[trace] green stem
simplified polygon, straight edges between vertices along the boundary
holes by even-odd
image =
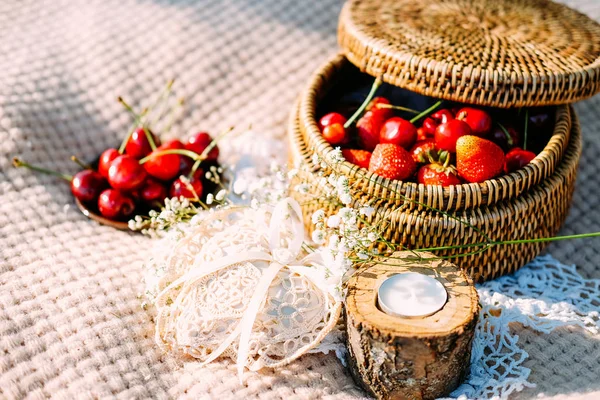
[[[176,105],[172,107],[171,111],[170,112],[169,121],[167,125],[164,129],[164,134],[168,134],[170,131],[175,121],[176,117],[176,111],[183,106],[184,102],[184,98],[180,98],[182,99],[179,99]]]
[[[158,152],[149,155],[141,159],[139,162],[140,166],[153,158],[165,155],[174,154],[186,156],[191,158],[197,161],[202,159],[200,154],[200,156],[196,153],[192,151],[183,149],[168,149],[166,150],[162,150]]]
[[[359,118],[370,102],[374,96],[377,90],[381,86],[382,82],[380,78],[376,78],[371,88],[369,93],[359,108],[348,120],[344,125],[344,128],[349,128],[355,120]]]
[[[13,163],[13,166],[18,167],[23,167],[39,172],[50,175],[56,176],[65,180],[71,182],[73,178],[73,176],[61,173],[56,171],[50,170],[37,166],[32,165],[23,161],[16,157],[12,159]]]
[[[600,237],[600,232],[591,232],[593,233],[578,234],[532,239],[526,239],[502,241],[481,242],[479,243],[450,246],[446,246],[427,248],[423,248],[415,249],[415,251],[435,251],[459,249],[484,246],[512,245],[517,244],[521,244],[538,243],[558,241],[567,240],[587,238]]]
[[[121,104],[132,114],[138,123],[141,122],[142,116],[147,113],[147,109],[141,114],[137,114],[129,104],[125,102],[123,98],[119,97],[118,99]],[[146,126],[142,124],[142,128],[145,134],[147,141],[148,141],[152,151],[156,150],[156,145],[154,139]],[[129,140],[129,138],[126,139]]]
[[[86,169],[93,170],[93,169],[89,164],[85,163],[73,155],[72,157],[71,155],[71,160],[81,167],[81,168]]]
[[[147,110],[147,109],[142,111],[142,114],[138,115],[136,113],[136,116],[132,125],[128,133],[122,142],[118,150],[119,154],[123,154],[125,150],[126,146],[134,131],[137,129],[141,122],[141,118],[146,114]]]
[[[497,122],[498,125],[507,137],[507,142],[510,147],[512,147],[514,143],[512,137],[508,131],[501,123]]]
[[[416,110],[400,106],[396,106],[396,105],[377,103],[376,107],[382,109],[394,109],[403,111],[415,114],[419,114],[420,112]]]
[[[174,79],[170,79],[167,83],[166,87],[163,90],[160,95],[157,99],[149,108],[149,110],[153,110],[157,106],[162,104],[161,109],[157,115],[155,119],[153,119],[149,126],[154,126],[162,117],[164,113],[166,105],[166,100],[170,97],[171,89],[174,83]]]
[[[523,150],[525,150],[527,149],[528,131],[528,120],[529,120],[528,116],[529,112],[527,108],[525,111],[525,118],[524,135],[523,146]]]
[[[441,105],[443,101],[441,100],[440,100],[430,107],[416,116],[411,119],[410,122],[414,124],[417,121],[423,117],[426,116]]]
[[[214,139],[209,144],[203,151],[192,167],[191,171],[188,175],[188,178],[191,179],[199,167],[202,161],[204,161],[210,152],[218,143],[221,139],[231,132],[235,128],[231,127],[221,133]]]

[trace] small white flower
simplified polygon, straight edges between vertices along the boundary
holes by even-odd
[[[308,184],[299,184],[295,186],[295,189],[298,193],[305,194],[309,193],[309,190],[310,188]]]
[[[314,230],[312,234],[312,239],[316,244],[321,245],[325,243],[325,232],[321,230]]]
[[[344,193],[339,196],[341,202],[345,205],[349,205],[352,201],[352,196],[348,193]]]
[[[360,214],[366,216],[367,218],[372,216],[375,211],[376,210],[372,207],[366,206],[368,207],[364,207],[360,208]]]
[[[300,171],[296,168],[289,170],[287,175],[288,177],[288,179],[290,179],[296,176],[299,172]]]
[[[357,254],[358,258],[362,259],[360,260],[365,260],[369,259],[369,255],[363,252],[358,252]]]
[[[221,189],[214,198],[218,201],[222,201],[225,197],[227,193],[227,190],[223,189]]]
[[[329,247],[332,249],[337,249],[340,240],[339,236],[334,234],[335,235],[331,235],[329,239],[328,246]]]
[[[323,220],[325,216],[325,214],[324,210],[320,209],[314,212],[312,216],[312,220],[313,224],[315,224]]]
[[[251,208],[256,209],[257,209],[261,206],[260,205],[259,201],[255,198],[254,197],[251,201],[250,206],[251,204]]]
[[[214,199],[214,197],[212,193],[209,193],[207,196],[206,200],[206,204],[209,205],[211,205],[213,203]]]
[[[240,195],[244,193],[248,188],[248,181],[245,179],[240,178],[240,179],[235,180],[234,184],[233,185],[233,192],[238,195]]]
[[[369,232],[367,236],[367,239],[372,242],[375,242],[378,238],[378,234],[374,232]]]
[[[354,216],[354,212],[352,208],[346,207],[342,207],[338,212],[338,214],[342,219],[345,222],[349,220]]]
[[[319,165],[320,161],[320,157],[315,153],[314,155],[313,153],[312,159],[313,160],[311,160],[314,165]]]
[[[338,228],[341,222],[341,218],[337,215],[333,215],[329,217],[327,221],[327,226],[331,228]]]

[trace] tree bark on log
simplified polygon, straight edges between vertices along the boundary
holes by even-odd
[[[371,264],[360,268],[349,280],[345,312],[350,367],[354,379],[371,394],[380,399],[433,399],[447,395],[459,385],[469,371],[471,346],[479,309],[477,293],[470,278],[460,269],[447,261],[420,259],[410,252],[397,252],[392,257],[401,259],[386,259],[384,263]],[[381,311],[377,303],[377,291],[382,282],[390,276],[404,272],[416,272],[436,278],[443,284],[448,294],[448,300],[441,310],[430,316],[419,318],[407,318],[389,315]],[[422,253],[421,257],[433,257],[433,255]]]

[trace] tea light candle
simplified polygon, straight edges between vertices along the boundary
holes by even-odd
[[[426,275],[414,272],[407,272],[394,275],[386,279],[381,285],[378,290],[378,302],[380,309],[389,315],[404,317],[425,317],[434,314],[442,308],[447,300],[447,292],[443,285],[436,279]]]

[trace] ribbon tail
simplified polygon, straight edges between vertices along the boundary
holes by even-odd
[[[242,377],[248,356],[252,329],[261,305],[267,294],[269,287],[279,272],[284,266],[276,262],[272,262],[268,268],[264,272],[247,307],[241,320],[238,326],[241,330],[240,338],[237,357],[237,366],[240,383],[244,383]]]

